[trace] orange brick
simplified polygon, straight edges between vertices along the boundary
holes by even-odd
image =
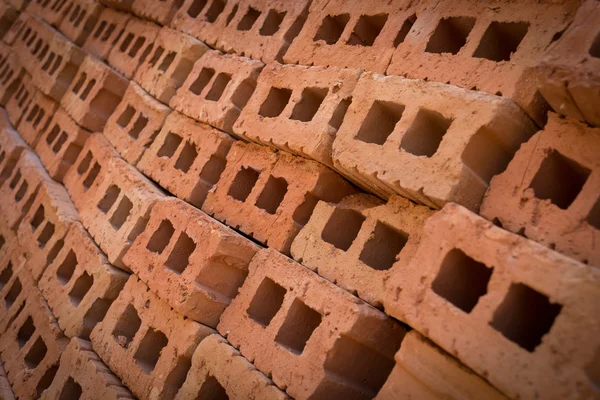
[[[19,124],[19,133],[30,146],[35,147],[37,144],[41,134],[47,130],[52,118],[59,107],[58,103],[37,89],[34,92],[30,102]]]
[[[182,0],[165,0],[161,1],[147,0],[134,0],[131,9],[133,13],[144,19],[153,21],[161,25],[168,25],[179,8],[182,4]]]
[[[14,129],[8,120],[8,117],[4,109],[0,109],[0,187],[2,187],[3,183],[12,176],[13,171],[24,149],[30,150],[28,146]]]
[[[3,366],[1,362],[0,363],[0,397],[4,399],[5,400],[14,400],[14,394],[11,387],[7,377]]]
[[[134,0],[99,0],[100,2],[101,3],[108,7],[110,7],[118,10],[127,12],[131,12]]]
[[[110,51],[119,39],[123,33],[126,25],[130,18],[129,14],[109,8],[104,8],[100,14],[95,29],[91,31],[82,47],[86,51],[94,55],[102,60],[106,60]]]
[[[16,91],[22,78],[26,72],[21,66],[19,59],[16,53],[12,52],[10,47],[0,42],[0,106],[4,107]]]
[[[18,241],[16,237],[16,233],[11,230],[10,227],[5,224],[0,224],[0,263],[7,259],[12,254],[12,248],[16,245],[18,245]],[[4,276],[0,281],[0,283],[2,286],[6,285],[6,279]]]
[[[35,87],[32,82],[31,76],[25,71],[12,97],[8,101],[6,105],[6,111],[10,121],[15,128],[18,128],[22,118],[29,106],[33,96],[36,91]]]
[[[28,25],[30,15],[26,11],[20,12],[17,18],[11,26],[9,30],[5,32],[2,38],[3,43],[0,43],[0,47],[5,44],[12,45],[15,41],[27,27]],[[4,2],[8,5],[14,7],[10,2]]]
[[[65,17],[70,17],[70,12],[73,7],[73,2],[69,0],[69,4],[63,1],[62,2],[56,1],[53,2],[49,1],[45,1],[29,0],[29,3],[27,7],[27,12],[43,20],[48,24],[56,28],[59,26]],[[82,0],[84,3],[86,0]]]
[[[95,0],[69,0],[65,8],[69,10],[67,15],[57,27],[66,37],[80,47],[84,44],[87,38],[95,28],[97,24],[100,15],[105,8]],[[65,3],[61,0],[54,3],[59,8]]]
[[[0,39],[3,39],[7,33],[12,27],[13,23],[17,20],[19,16],[19,12],[15,7],[8,3],[3,0],[0,4]]]
[[[18,240],[13,240],[6,249],[3,245],[0,261],[0,296],[4,301],[0,302],[0,338],[18,315],[22,312],[26,300],[29,296],[29,292],[22,288],[28,278],[32,279],[30,275],[26,272],[21,272],[22,269],[26,269],[26,261],[22,254]]]
[[[41,60],[37,58],[46,56],[50,47],[50,43],[55,32],[50,25],[46,23],[39,17],[32,14],[24,21],[25,23],[18,32],[18,36],[13,39],[11,45],[13,50],[17,55],[19,60],[24,68],[31,74],[37,69]],[[32,53],[36,51],[35,55]]]

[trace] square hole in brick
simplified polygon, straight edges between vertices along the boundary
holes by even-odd
[[[196,244],[185,232],[181,232],[166,262],[166,267],[178,274],[181,274],[189,264],[189,258],[196,248]]]
[[[38,237],[38,242],[40,249],[43,249],[54,234],[55,232],[55,225],[49,221],[45,224],[45,225],[42,231]]]
[[[113,336],[119,345],[125,348],[127,348],[140,328],[141,324],[141,320],[136,309],[130,304],[128,304],[118,320],[113,331]]]
[[[599,31],[589,50],[590,55],[596,58],[600,58],[600,33]]]
[[[540,168],[531,182],[530,186],[534,191],[535,197],[541,200],[549,200],[558,207],[562,209],[567,209],[577,197],[585,184],[590,174],[590,170],[571,159],[564,156],[556,150],[551,150],[541,164]]]
[[[169,243],[173,235],[175,230],[172,224],[169,220],[165,219],[161,221],[161,222],[157,230],[153,234],[150,239],[146,247],[150,251],[162,254],[162,253]]]
[[[278,178],[270,176],[263,190],[256,201],[255,205],[270,214],[275,214],[287,192],[288,184],[284,178]]]
[[[523,22],[502,22],[492,21],[486,30],[473,56],[479,58],[485,58],[496,62],[503,61],[508,61],[517,50],[519,45],[527,33],[530,24]]]
[[[355,26],[353,31],[347,42],[348,45],[361,46],[372,46],[387,22],[388,14],[379,14],[375,15],[361,15]]]
[[[224,0],[213,0],[210,6],[205,15],[205,19],[210,23],[211,23],[215,22],[218,17],[223,11],[226,5],[226,1]]]
[[[592,227],[596,229],[600,229],[600,198],[599,198],[594,205],[591,210],[589,214],[588,213],[587,221]]]
[[[55,376],[58,369],[57,365],[49,367],[38,382],[36,389],[36,398],[41,398],[42,393],[50,386],[53,381]]]
[[[444,136],[452,123],[452,119],[445,117],[438,112],[426,109],[420,109],[411,125],[405,133],[402,139],[400,147],[413,155],[419,156],[432,157],[437,151]]]
[[[167,393],[168,393],[167,398],[174,398],[185,382],[190,369],[191,369],[191,360],[189,357],[181,356],[178,357],[176,366],[170,372],[166,379]]]
[[[25,321],[19,330],[17,334],[17,341],[20,348],[24,347],[25,345],[30,339],[36,330],[33,320],[30,315]]]
[[[444,53],[457,54],[466,43],[468,37],[475,24],[475,18],[458,16],[460,17],[449,17],[440,20],[434,32],[430,38],[426,47],[425,51],[431,53]]]
[[[215,79],[214,78],[213,84],[211,88],[207,94],[205,98],[210,101],[218,101],[221,97],[227,86],[231,80],[231,74],[225,73],[219,73]]]
[[[363,262],[367,265],[376,270],[387,270],[391,268],[396,261],[398,255],[406,245],[409,235],[404,232],[379,221],[378,221],[371,236],[364,246],[359,258]]]
[[[69,294],[70,300],[73,306],[77,307],[91,288],[95,279],[86,271],[84,271],[75,282]]]
[[[211,375],[207,375],[200,389],[196,400],[229,400],[229,397],[223,387],[215,377]]]
[[[409,16],[403,23],[400,30],[397,35],[394,41],[394,47],[396,47],[403,43],[406,37],[412,28],[417,19],[417,18],[416,14],[412,14],[414,15]]]
[[[13,283],[9,291],[4,298],[5,302],[6,309],[10,309],[14,303],[21,292],[22,290],[22,285],[19,279],[17,277]]]
[[[25,362],[25,366],[29,369],[34,369],[42,362],[46,355],[48,350],[46,345],[42,338],[38,337],[33,346],[31,347],[24,360]]]
[[[438,295],[465,312],[470,313],[481,297],[487,293],[488,285],[493,269],[482,263],[471,258],[461,250],[455,248],[448,252],[442,262],[438,274],[432,284],[432,290]]]
[[[260,173],[252,168],[248,167],[242,167],[238,172],[234,180],[229,189],[228,194],[231,197],[237,200],[244,202],[250,194],[255,185],[258,180]]]
[[[147,374],[150,374],[154,369],[157,363],[163,348],[167,346],[168,340],[164,333],[158,330],[151,328],[149,328],[146,333],[139,346],[134,358],[139,367]]]
[[[67,134],[63,131],[56,142],[52,148],[52,150],[55,154],[59,152],[64,144],[68,138]]]
[[[123,111],[117,120],[117,124],[122,128],[125,128],[130,122],[134,115],[135,115],[136,111],[132,106],[128,105],[127,105],[126,109]]]
[[[158,46],[155,51],[153,55],[149,61],[149,65],[153,67],[155,66],[158,61],[162,56],[165,50],[162,46]]]
[[[20,202],[23,198],[27,192],[28,188],[28,182],[25,180],[24,179],[16,194],[15,195],[15,200],[16,202]]]
[[[103,198],[99,202],[97,206],[105,215],[112,208],[117,199],[120,194],[121,190],[117,185],[111,185],[107,190]]]
[[[307,342],[320,324],[322,319],[321,314],[308,306],[298,299],[295,299],[290,308],[284,322],[280,328],[275,339],[277,343],[283,346],[295,354],[302,354]]]
[[[243,18],[238,22],[237,30],[243,31],[247,31],[251,29],[261,14],[262,12],[252,7],[248,7],[247,11]]]
[[[355,138],[367,143],[373,143],[379,145],[383,145],[394,130],[397,124],[400,120],[405,109],[404,105],[399,104],[386,101],[375,100],[371,106]]]
[[[0,273],[0,290],[6,285],[13,275],[12,262],[10,261],[9,260],[6,266],[2,271],[2,273]]]
[[[41,224],[45,219],[45,210],[43,205],[40,205],[36,211],[33,217],[30,222],[31,227],[32,231],[35,231]]]
[[[182,141],[182,137],[169,131],[162,145],[157,154],[158,157],[165,157],[169,158],[172,157]]]
[[[562,308],[561,304],[551,303],[547,296],[521,283],[513,283],[509,288],[508,292],[503,301],[496,310],[490,325],[509,339],[528,351],[533,352],[537,346],[541,343],[543,336],[549,332],[555,320]]]
[[[305,122],[311,121],[319,109],[328,93],[328,88],[304,88],[300,99],[293,109],[290,119]]]
[[[139,138],[139,135],[142,131],[147,125],[148,124],[148,120],[144,115],[140,114],[136,120],[134,124],[128,133],[130,137],[136,140]]]
[[[111,226],[116,230],[119,230],[128,218],[130,214],[133,207],[133,203],[129,199],[127,196],[123,196],[117,208],[113,214],[110,219]]]
[[[345,28],[348,23],[350,19],[350,14],[341,14],[339,15],[329,15],[325,17],[320,27],[314,36],[313,41],[317,41],[322,40],[331,45],[336,43],[344,32]]]
[[[189,141],[186,142],[174,166],[175,168],[180,170],[185,173],[187,173],[195,160],[198,154],[195,145]]]
[[[215,70],[211,68],[203,68],[198,76],[194,82],[190,85],[189,90],[196,95],[200,95],[200,94],[211,80],[215,73]]]
[[[207,4],[208,0],[194,0],[191,4],[187,11],[188,15],[192,18],[196,18]]]
[[[281,307],[287,290],[269,278],[264,278],[257,290],[247,310],[248,315],[256,322],[264,327],[268,326]]]
[[[259,111],[259,115],[268,118],[273,118],[279,116],[283,111],[286,107],[290,99],[292,92],[289,88],[280,88],[272,87],[269,92],[265,100],[262,104]]]
[[[73,250],[69,250],[67,255],[62,262],[56,272],[58,282],[62,285],[64,285],[68,283],[72,277],[76,267],[78,263],[77,257]]]
[[[274,9],[270,9],[259,32],[260,36],[271,36],[275,34],[279,30],[285,16],[287,12],[285,11],[280,12]]]
[[[177,54],[176,52],[171,51],[169,52],[168,52],[159,66],[158,69],[163,72],[166,72],[174,60]]]
[[[89,150],[86,155],[81,161],[77,168],[77,171],[79,175],[83,175],[86,171],[88,171],[90,165],[93,157],[91,152]]]
[[[78,383],[71,377],[69,377],[63,386],[58,400],[79,400],[82,394],[82,388],[79,383]]]
[[[87,190],[91,187],[95,181],[101,169],[100,165],[96,162],[95,161],[94,165],[83,182],[84,189]]]
[[[360,213],[354,210],[339,208],[335,208],[328,220],[322,232],[321,236],[324,241],[333,245],[340,250],[347,251],[357,236],[366,218]]]

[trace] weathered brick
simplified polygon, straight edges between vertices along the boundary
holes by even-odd
[[[163,0],[159,1],[153,0],[134,0],[131,8],[133,13],[144,19],[153,21],[161,25],[168,25],[183,2],[183,0]]]
[[[118,298],[114,302],[103,321],[92,331],[91,338],[94,349],[109,367],[138,398],[172,399],[183,383],[191,364],[190,360],[199,342],[207,336],[214,333],[214,330],[177,314],[165,303],[149,291],[146,285],[132,274]]]
[[[13,240],[6,248],[2,247],[2,255],[0,259],[0,296],[4,301],[0,301],[0,338],[18,315],[20,314],[29,295],[28,291],[22,288],[28,278],[32,279],[28,271],[21,272],[22,269],[26,269],[26,261],[22,254],[18,240]]]
[[[30,15],[25,11],[19,13],[18,17],[10,27],[10,29],[6,32],[2,38],[4,43],[0,43],[0,47],[4,44],[12,45],[15,41],[22,33],[26,29],[28,25]],[[6,3],[14,7],[9,1]]]
[[[11,387],[7,377],[2,363],[0,361],[0,397],[5,400],[13,400],[15,399],[14,394]]]
[[[234,55],[224,54],[218,51],[208,51],[194,65],[193,69],[182,86],[170,102],[171,107],[186,115],[229,133],[233,133],[233,126],[238,117],[252,95],[256,86],[256,80],[263,66],[262,62]]]
[[[5,224],[0,224],[0,263],[4,262],[11,254],[13,246],[17,245],[18,241],[16,238],[16,233],[11,230],[10,227]],[[3,276],[0,280],[0,284],[3,288],[6,284],[7,278]],[[0,332],[2,331],[0,328]]]
[[[100,15],[105,8],[98,2],[94,0],[68,0],[68,4],[65,8],[69,10],[68,14],[57,27],[66,37],[78,46],[82,46],[85,42],[87,38],[94,30],[97,24]],[[64,0],[57,0],[54,4],[59,7],[65,4]]]
[[[344,199],[336,205],[323,202],[318,203],[309,221],[294,240],[291,247],[291,253],[294,259],[331,281],[378,308],[382,308],[385,291],[385,283],[391,275],[406,268],[413,256],[421,239],[423,225],[433,213],[429,208],[415,204],[399,196],[393,196],[386,206],[377,198],[362,193]]]
[[[456,204],[448,204],[427,222],[418,251],[409,266],[390,278],[385,303],[386,312],[421,332],[510,397],[566,399],[593,398],[597,392],[597,371],[600,343],[600,325],[597,310],[600,299],[600,270],[580,263],[529,240],[504,230]]]
[[[19,17],[19,13],[17,9],[9,3],[2,1],[0,4],[0,39],[3,39],[4,37],[18,18]]]
[[[54,35],[54,31],[51,26],[46,23],[36,15],[30,15],[25,21],[25,23],[18,32],[19,35],[13,39],[12,50],[16,53],[21,64],[30,74],[34,73],[36,68],[38,68],[41,60],[37,57],[44,57],[47,53],[50,47],[49,43]],[[35,55],[32,53],[36,51]]]
[[[234,141],[230,136],[205,124],[199,123],[175,111],[168,116],[159,134],[146,151],[137,165],[138,169],[175,195],[198,207],[202,206],[209,191],[216,184],[225,168],[227,154]]]
[[[47,96],[42,92],[36,89],[34,92],[30,102],[18,126],[19,133],[22,137],[30,146],[35,147],[42,133],[46,131],[54,115],[59,108],[59,104],[51,98]]]
[[[225,339],[219,335],[211,335],[202,341],[193,354],[191,368],[187,378],[174,400],[181,400],[195,398],[200,395],[209,398],[216,398],[220,395],[232,400],[243,400],[251,398],[270,400],[274,399],[281,400],[290,399],[287,395],[276,387],[270,379],[265,376],[243,357],[239,353],[236,349],[229,345]]]
[[[26,71],[22,76],[22,77],[13,95],[6,104],[6,110],[9,120],[15,128],[18,128],[22,117],[26,111],[36,90],[34,85],[33,85],[31,76]]]
[[[357,69],[346,69],[335,67],[311,67],[270,63],[262,72],[259,78],[256,91],[242,112],[233,129],[234,133],[238,136],[313,159],[329,166],[333,165],[331,158],[333,140],[344,119],[345,114],[352,100],[352,92],[358,81],[361,71]]]
[[[2,187],[3,183],[12,176],[13,171],[17,162],[21,156],[22,152],[26,149],[30,150],[28,146],[13,128],[8,120],[5,110],[0,109],[0,187]]]
[[[95,28],[88,36],[83,45],[83,49],[101,59],[106,60],[112,47],[116,44],[123,33],[126,25],[131,16],[129,14],[109,8],[105,8],[100,14]]]
[[[357,399],[373,398],[383,384],[394,365],[393,356],[398,349],[405,331],[403,327],[386,316],[381,312],[356,298],[281,254],[271,249],[265,249],[256,254],[249,267],[249,274],[238,295],[224,312],[218,327],[219,332],[250,361],[261,371],[272,378],[275,384],[296,399],[318,398],[323,395],[332,398]]]
[[[447,202],[455,202],[477,211],[491,178],[504,169],[521,143],[527,140],[534,132],[534,124],[511,100],[446,85],[368,73],[363,73],[353,93],[353,100],[333,144],[333,161],[336,168],[349,178],[383,198],[398,194],[434,208],[440,208]]]
[[[254,243],[184,202],[174,198],[168,198],[153,205],[148,225],[136,239],[123,258],[123,263],[145,282],[151,290],[179,313],[211,327],[216,327],[223,311],[235,296],[247,275],[247,270],[250,260],[259,249]]]
[[[26,72],[24,68],[22,68],[16,53],[12,52],[10,47],[0,42],[0,106],[4,107],[15,93],[20,83],[21,79]]]

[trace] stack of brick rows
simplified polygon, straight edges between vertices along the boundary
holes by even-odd
[[[417,399],[600,399],[600,2],[596,0],[456,0],[0,0],[0,399]]]

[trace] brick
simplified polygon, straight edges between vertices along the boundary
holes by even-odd
[[[19,133],[22,137],[30,146],[35,147],[42,133],[46,131],[54,115],[59,108],[59,104],[51,98],[47,96],[42,92],[36,89],[33,94],[30,102],[23,115],[18,127]]]
[[[110,265],[105,255],[97,246],[81,224],[77,223],[72,226],[63,240],[64,244],[52,262],[48,264],[43,274],[39,279],[39,287],[54,313],[63,332],[69,337],[79,337],[88,340],[90,333],[98,323],[102,321],[111,304],[117,297],[129,277],[127,273]]]
[[[384,73],[398,44],[414,22],[415,14],[421,7],[408,1],[379,2],[343,1],[314,0],[311,4],[307,19],[301,31],[284,56],[285,64],[292,64],[362,68],[369,71]]]
[[[108,312],[103,322],[97,325],[91,335],[93,348],[109,367],[138,398],[172,399],[185,379],[191,363],[190,361],[194,351],[200,341],[216,331],[173,312],[169,306],[149,291],[146,285],[133,274]]]
[[[107,59],[110,51],[117,42],[123,33],[126,25],[130,18],[129,14],[109,8],[104,8],[100,14],[95,28],[88,36],[82,46],[84,50],[103,60]]]
[[[153,21],[161,25],[169,25],[173,17],[183,2],[182,0],[165,0],[161,1],[149,0],[134,0],[131,8],[133,13],[144,19]]]
[[[24,150],[29,149],[27,145],[20,136],[18,132],[14,130],[9,121],[6,112],[0,109],[0,188],[6,180],[11,177],[16,164]]]
[[[213,128],[208,125],[197,122],[176,112],[172,112],[167,118],[160,132],[137,164],[139,170],[178,197],[198,207],[202,206],[208,193],[218,181],[225,167],[227,154],[234,141],[230,136]]]
[[[27,271],[21,271],[27,269],[25,265],[26,261],[22,254],[18,240],[13,240],[8,246],[8,248],[2,248],[2,255],[0,259],[0,296],[4,301],[0,302],[0,338],[20,313],[24,307],[25,302],[29,295],[28,291],[23,289],[23,285],[32,277]],[[32,296],[36,296],[35,292]]]
[[[15,128],[18,128],[22,117],[26,111],[36,90],[34,85],[33,85],[31,76],[25,71],[13,95],[6,104],[6,110],[9,120]]]
[[[506,400],[507,398],[481,378],[465,367],[459,362],[416,331],[407,333],[395,358],[396,364],[385,384],[374,399],[381,400],[408,399],[476,399],[480,398],[500,400]]]
[[[274,399],[280,400],[289,399],[287,395],[276,387],[271,380],[263,375],[220,335],[211,335],[200,343],[193,355],[191,369],[185,382],[177,394],[175,400],[191,399],[201,395],[213,395],[215,399],[219,394],[232,400],[241,400],[252,398],[269,400]]]
[[[401,342],[405,329],[376,309],[359,300],[336,286],[272,249],[265,249],[256,254],[249,267],[249,274],[238,295],[222,315],[218,330],[233,346],[259,370],[272,378],[275,384],[296,399],[318,398],[325,395],[331,398],[360,399],[372,398],[383,384],[394,364],[393,357]]]
[[[218,51],[208,51],[194,65],[193,69],[182,86],[171,100],[169,105],[178,111],[195,119],[209,124],[214,127],[229,133],[233,133],[233,125],[253,93],[256,86],[256,81],[263,66],[262,62],[234,55],[224,54]]]
[[[27,7],[27,12],[43,20],[48,24],[56,28],[59,26],[65,17],[70,18],[70,11],[73,6],[73,2],[69,0],[68,4],[64,1],[61,2],[57,1],[50,2],[52,1],[32,0]],[[85,0],[81,0],[82,4]]]
[[[271,63],[261,72],[256,91],[233,128],[234,133],[238,136],[316,160],[328,166],[332,166],[331,154],[333,141],[352,99],[352,92],[358,81],[361,71],[357,69],[346,69],[335,67],[311,67]]]
[[[583,264],[498,227],[456,204],[448,204],[426,223],[422,242],[410,265],[390,278],[385,303],[386,312],[421,332],[511,398],[548,398],[577,399],[595,397],[597,378],[595,374],[600,343],[600,325],[595,311],[600,300],[600,270]]]
[[[83,398],[94,398],[111,400],[126,399],[134,399],[132,394],[101,360],[93,350],[90,342],[76,338],[72,338],[61,357],[60,364],[52,383],[39,399],[44,400],[49,400],[63,398],[74,399],[78,397]]]
[[[140,65],[135,73],[134,80],[154,97],[167,105],[171,99],[182,85],[192,70],[194,63],[209,49],[206,45],[192,37],[163,26],[156,39],[153,50]]]
[[[398,194],[433,208],[441,208],[446,202],[455,202],[474,210],[478,209],[491,178],[504,169],[521,143],[527,140],[535,130],[534,125],[516,105],[508,99],[440,84],[369,73],[363,73],[354,91],[353,100],[333,144],[334,167],[350,179],[383,198]]]
[[[94,0],[70,0],[68,5],[70,12],[68,16],[63,19],[58,28],[66,37],[78,46],[82,46],[85,42],[87,38],[95,29],[100,15],[105,8],[101,4]],[[64,2],[54,4],[62,5]]]
[[[0,43],[0,106],[4,107],[17,90],[22,78],[26,72],[21,66],[18,56],[13,52],[12,52],[10,47],[4,44]]]
[[[150,54],[153,48],[156,39],[160,31],[160,27],[153,23],[144,21],[132,16],[128,21],[124,31],[112,48],[108,55],[108,63],[127,78],[132,79],[138,67]]]
[[[106,254],[111,264],[123,269],[122,257],[138,234],[142,231],[149,217],[150,209],[156,201],[164,197],[163,192],[134,168],[121,159],[102,134],[96,133],[89,138],[75,163],[76,167],[70,169],[64,179],[64,183],[79,213],[80,220],[98,245]]]
[[[600,152],[600,129],[591,127],[572,119],[562,119],[556,114],[550,112],[547,126],[535,135],[519,149],[506,171],[494,178],[481,207],[481,215],[487,219],[499,221],[502,227],[511,231],[521,233],[530,238],[585,263],[600,267],[600,254],[594,246],[600,235],[600,180],[596,171],[600,171],[600,161],[597,156]]]
[[[50,48],[50,43],[56,31],[49,25],[37,16],[31,14],[22,27],[18,32],[19,36],[14,38],[12,45],[12,49],[16,53],[21,64],[30,74],[34,74],[43,58],[47,55]]]
[[[5,0],[11,5],[19,10],[24,10],[27,5],[29,2],[29,0]]]
[[[435,3],[430,3],[422,8],[405,40],[398,47],[386,72],[390,75],[400,75],[413,79],[425,79],[489,93],[502,95],[512,99],[538,124],[543,125],[547,108],[536,87],[534,66],[552,40],[571,22],[577,2],[565,2],[561,3],[545,2],[524,5],[496,0],[484,3],[474,1]]]
[[[5,43],[1,43],[0,47],[4,44],[12,45],[16,39],[26,28],[28,24],[30,16],[27,12],[20,12],[17,19],[13,23],[8,31],[3,35],[2,40]],[[14,7],[9,0],[8,2],[4,1],[7,5]]]
[[[106,123],[120,102],[127,88],[128,80],[99,60],[92,56],[87,56],[81,65],[76,79],[74,79],[61,101],[61,105],[80,126],[92,131],[102,131]]]
[[[100,0],[98,1],[107,7],[108,7],[122,11],[129,12],[131,12],[134,0]]]
[[[415,204],[399,196],[393,196],[386,206],[377,198],[364,194],[358,194],[344,199],[336,205],[320,201],[315,208],[310,219],[294,240],[291,247],[291,254],[295,260],[364,300],[377,308],[382,308],[385,294],[385,283],[391,275],[406,268],[416,251],[421,238],[423,225],[433,213],[429,208]]]
[[[10,4],[4,1],[0,2],[0,39],[3,39],[4,37],[18,18],[19,14],[18,10]]]
[[[6,373],[3,366],[1,362],[0,363],[0,397],[5,400],[14,400],[14,394],[11,387],[6,375]]]
[[[289,254],[291,243],[299,231],[308,221],[318,200],[322,200],[336,203],[344,197],[355,192],[354,188],[346,181],[334,172],[319,164],[287,153],[277,152],[261,146],[236,142],[228,153],[226,165],[217,185],[209,193],[201,209],[222,222],[239,230],[260,242],[285,254]]]
[[[144,230],[136,239],[123,258],[124,264],[146,283],[152,291],[182,315],[211,327],[216,327],[222,313],[236,295],[246,276],[250,260],[259,249],[254,243],[184,202],[174,198],[169,198],[157,203],[152,209],[149,221]]]
[[[16,238],[16,234],[8,226],[4,224],[0,224],[0,263],[4,262],[7,258],[11,255],[13,247],[18,244],[18,240]],[[1,286],[5,286],[7,278],[3,277],[0,281]]]
[[[570,117],[584,121],[593,126],[600,127],[600,96],[599,92],[600,82],[600,42],[596,28],[600,22],[600,9],[597,3],[589,1],[582,2],[572,23],[557,42],[552,44],[538,62],[536,66],[539,90],[551,107],[557,112]]]

